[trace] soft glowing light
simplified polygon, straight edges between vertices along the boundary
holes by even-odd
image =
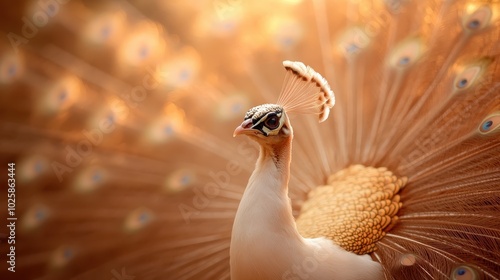
[[[168,175],[165,182],[164,186],[166,191],[171,192],[177,192],[181,191],[185,189],[191,185],[196,181],[196,177],[194,172],[190,170],[186,169],[180,169],[175,171]]]
[[[205,11],[197,18],[197,22],[194,26],[194,32],[196,36],[203,37],[207,35],[223,36],[227,36],[234,33],[240,25],[243,17],[242,1],[227,1],[229,2],[216,1],[213,6],[213,10],[209,9]]]
[[[401,257],[400,262],[403,266],[413,266],[416,262],[416,258],[414,254],[406,254]]]
[[[37,30],[37,28],[43,28],[47,27],[51,25],[57,21],[57,15],[64,12],[64,4],[59,4],[64,1],[41,1],[33,0],[27,5],[25,10],[26,20],[31,26],[30,30]]]
[[[123,101],[115,98],[107,102],[109,105],[97,110],[88,121],[88,128],[92,129],[97,128],[103,130],[113,130],[116,125],[124,122],[129,114],[130,109],[128,105]],[[102,132],[107,133],[106,131]]]
[[[196,77],[199,71],[200,67],[200,58],[198,53],[192,48],[187,47],[168,60],[166,63],[161,66],[161,70],[163,81],[167,86],[176,87],[183,87],[189,85]]]
[[[62,246],[57,249],[54,252],[51,259],[51,264],[55,267],[60,267],[64,266],[70,262],[75,256],[76,252],[75,251],[72,247],[66,246]]]
[[[74,183],[74,188],[79,192],[90,192],[95,190],[106,181],[106,171],[101,168],[95,167],[91,167],[83,170],[78,174]]]
[[[352,27],[345,31],[340,37],[338,44],[340,51],[346,56],[358,53],[364,49],[368,46],[370,42],[370,38],[361,28],[357,27]]]
[[[6,52],[0,55],[0,84],[8,84],[13,82],[23,75],[24,70],[24,66],[20,54],[15,54],[11,52]]]
[[[74,77],[65,77],[51,85],[49,87],[45,94],[41,103],[41,108],[44,113],[49,114],[59,113],[71,107],[78,98],[81,92],[81,84],[80,80]]]
[[[112,13],[104,14],[92,19],[85,27],[83,34],[84,39],[92,43],[97,44],[114,44],[121,36],[124,30],[125,24],[125,15],[121,12]]]
[[[149,142],[156,143],[162,143],[171,139],[177,135],[182,133],[186,129],[185,116],[183,111],[173,104],[167,104],[165,107],[163,116],[153,122],[146,130],[146,137]]]
[[[303,33],[303,27],[298,20],[292,17],[284,16],[275,16],[268,21],[266,25],[268,33],[275,45],[280,49],[288,49],[293,47],[302,39]]]
[[[50,216],[50,212],[48,208],[46,206],[42,205],[37,205],[33,206],[22,216],[21,221],[21,225],[23,229],[27,230],[31,230],[36,228],[43,224],[49,217]]]
[[[247,95],[241,94],[235,94],[226,96],[217,101],[216,113],[219,118],[223,120],[229,120],[235,118],[240,118],[246,111],[249,106]]]
[[[145,21],[138,25],[134,30],[130,31],[129,35],[122,44],[122,45],[118,53],[119,61],[126,65],[137,66],[143,65],[146,63],[154,61],[162,56],[164,52],[165,46],[159,25],[148,21]]]
[[[150,223],[151,223],[154,218],[153,214],[150,210],[142,208],[140,208],[133,211],[126,217],[124,227],[125,225],[125,230],[130,232],[134,232],[143,228]]]
[[[393,67],[403,69],[412,65],[422,56],[425,51],[425,49],[421,39],[419,38],[410,38],[403,41],[397,46],[395,48],[392,53],[389,57],[389,64]]]
[[[463,21],[462,23],[464,28],[470,32],[478,31],[484,28],[489,25],[497,19],[498,15],[498,7],[491,9],[495,6],[490,6],[482,5],[472,2],[466,6],[462,19]]]
[[[285,4],[295,5],[299,4],[303,2],[303,0],[280,0]]]
[[[19,166],[19,179],[24,181],[29,182],[39,177],[43,174],[49,169],[49,165],[47,160],[43,156],[32,155],[22,160]]]
[[[481,81],[483,75],[485,70],[491,62],[491,60],[486,58],[467,63],[457,63],[454,67],[455,77],[453,83],[453,93],[463,93],[467,92],[466,90],[474,86]]]

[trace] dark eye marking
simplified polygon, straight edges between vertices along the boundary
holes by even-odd
[[[280,124],[279,119],[279,117],[275,114],[269,114],[266,119],[264,123],[264,125],[270,129],[274,129],[278,128],[279,124]]]

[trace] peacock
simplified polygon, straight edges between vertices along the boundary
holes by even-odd
[[[315,203],[311,203],[315,213],[305,218],[308,210],[304,204],[304,214],[298,218],[302,220],[306,219],[317,220],[320,226],[327,227],[326,231],[315,232],[320,238],[304,239],[297,229],[288,195],[288,188],[293,135],[293,129],[287,114],[298,112],[317,111],[320,122],[327,119],[330,109],[334,104],[334,95],[324,78],[312,69],[299,62],[284,61],[284,65],[290,75],[276,104],[265,104],[250,109],[245,116],[243,123],[235,129],[233,136],[246,135],[259,144],[260,152],[255,169],[251,176],[238,208],[232,230],[230,250],[230,259],[231,279],[289,279],[298,276],[315,279],[384,279],[380,264],[372,261],[368,255],[361,255],[343,250],[335,243],[320,235],[331,230],[338,231],[342,229],[349,232],[347,242],[356,245],[370,237],[376,226],[366,226],[390,215],[390,207],[369,207],[375,203],[385,202],[386,196],[383,192],[386,182],[381,181],[381,188],[376,185],[371,190],[368,184],[358,189],[359,194],[355,191],[343,193],[338,185]],[[360,205],[364,208],[345,209],[339,203],[329,204],[333,201],[337,202],[337,198],[351,198],[352,206]],[[352,228],[361,229],[368,233],[350,232],[342,223],[338,225],[331,221],[347,220]],[[363,216],[361,225],[349,218]],[[312,222],[303,227],[309,229],[316,228]],[[380,215],[380,210],[389,212]],[[369,172],[361,170],[364,176]],[[398,181],[397,186],[402,185],[402,181]],[[364,213],[374,215],[365,217]],[[396,211],[395,202],[392,212]],[[328,213],[330,208],[336,209]],[[372,190],[376,195],[369,194]],[[355,268],[345,270],[346,267]],[[333,234],[334,239],[339,237]]]
[[[154,1],[25,0],[0,3],[0,144],[3,187],[0,238],[0,279],[257,279],[500,279],[500,2],[493,0],[278,0],[266,1],[210,0]]]

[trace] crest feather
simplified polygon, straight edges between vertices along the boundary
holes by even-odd
[[[328,117],[330,109],[334,106],[335,102],[334,94],[327,82],[322,76],[309,66],[307,66],[301,62],[284,61],[283,64],[287,72],[285,78],[284,84],[277,103],[283,107],[287,113],[308,114],[319,114],[319,122],[325,121]]]

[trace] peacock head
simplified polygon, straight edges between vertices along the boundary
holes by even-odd
[[[250,109],[246,114],[243,123],[235,129],[233,136],[244,134],[248,136],[255,141],[262,145],[269,145],[282,144],[287,141],[291,141],[293,134],[293,130],[289,120],[287,114],[316,114],[319,118],[319,123],[325,121],[328,117],[330,109],[335,105],[335,98],[333,92],[325,79],[311,68],[300,62],[284,61],[283,65],[287,71],[281,93],[278,98],[277,104],[263,104]]]
[[[289,122],[289,120],[282,106],[274,104],[264,104],[251,108],[246,114],[244,120],[235,130],[233,134],[234,137],[243,134],[248,136],[258,142],[267,141],[277,142],[286,139],[292,135],[292,128]]]

